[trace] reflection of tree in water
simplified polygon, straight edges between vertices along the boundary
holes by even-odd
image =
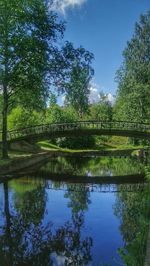
[[[69,222],[65,224],[66,225],[62,227],[56,231],[56,235],[53,240],[54,245],[53,250],[58,252],[57,253],[57,257],[59,254],[62,258],[64,263],[63,265],[74,265],[72,266],[81,265],[87,265],[88,263],[91,259],[91,255],[92,239],[88,237],[82,240],[81,237],[81,229],[84,222],[84,217],[82,213],[79,214],[77,214],[73,215],[72,219],[72,223]]]
[[[85,186],[87,185],[85,184],[74,184],[74,185],[76,189],[77,190],[73,190],[73,184],[69,185],[68,183],[67,187],[68,189],[66,193],[65,194],[65,198],[68,198],[69,200],[68,207],[72,209],[72,214],[82,212],[88,210],[88,206],[91,202],[90,199],[90,195],[89,188]]]
[[[120,175],[135,174],[143,171],[143,167],[136,159],[132,158],[117,158],[109,157],[101,158],[97,157],[91,158],[80,158],[72,157],[68,158],[58,157],[60,158],[56,158],[42,167],[40,170],[43,170],[52,173],[65,173],[75,175],[87,175],[87,173],[89,173],[93,176],[100,176],[115,175],[113,176]]]
[[[15,209],[22,214],[22,219],[26,221],[26,223],[33,223],[38,225],[44,217],[44,215],[46,204],[47,196],[45,192],[45,188],[40,184],[38,184],[36,188],[31,191],[27,191],[24,193],[15,193],[14,197],[14,201]]]
[[[21,195],[15,197],[15,209],[10,209],[8,188],[8,184],[4,183],[5,207],[5,224],[2,229],[2,234],[0,237],[0,260],[2,266],[41,266],[57,265],[57,260],[61,258],[63,265],[86,265],[91,259],[90,251],[92,244],[91,238],[81,239],[81,230],[84,220],[84,216],[82,211],[72,216],[72,221],[66,223],[55,231],[54,234],[52,223],[48,223],[46,226],[42,224],[42,219],[44,215],[45,207],[45,200],[46,198],[42,187],[37,189],[37,195],[36,197],[34,191],[23,194],[23,199],[21,199]],[[32,196],[27,193],[33,193]],[[40,214],[37,213],[39,209]],[[20,205],[18,204],[20,199]]]
[[[86,265],[92,258],[90,254],[90,249],[93,244],[92,238],[88,238],[87,240],[88,245],[87,245],[85,240],[82,241],[80,238],[81,236],[81,229],[84,223],[84,212],[88,209],[88,205],[91,203],[90,198],[90,193],[87,187],[87,189],[86,190],[86,185],[82,184],[82,185],[75,184],[74,186],[76,187],[77,191],[73,191],[73,185],[70,186],[68,183],[67,187],[68,189],[64,197],[69,199],[68,207],[71,208],[72,212],[72,220],[74,225],[76,229],[76,234],[74,235],[76,242],[75,240],[76,251],[77,251],[75,256],[72,257],[76,259],[71,261],[73,262],[67,265]],[[86,249],[83,253],[81,247],[86,247]],[[81,255],[82,254],[85,259],[84,263],[83,263]],[[73,250],[71,246],[68,251]]]
[[[117,199],[114,208],[114,212],[116,216],[120,218],[121,222],[120,230],[122,235],[125,242],[124,248],[119,248],[119,252],[123,260],[127,266],[143,266],[145,257],[147,237],[149,224],[150,214],[150,188],[148,184],[147,188],[145,187],[144,191],[140,192],[126,192],[124,191],[117,194]]]

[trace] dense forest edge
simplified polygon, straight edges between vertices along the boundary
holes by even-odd
[[[127,44],[123,54],[123,62],[116,74],[117,92],[113,100],[109,99],[108,95],[101,91],[99,95],[99,100],[94,102],[90,102],[90,88],[94,74],[94,70],[92,66],[94,55],[83,47],[75,48],[73,44],[63,38],[66,26],[66,21],[60,21],[59,16],[54,12],[50,10],[45,1],[40,0],[36,1],[33,0],[25,4],[22,0],[17,7],[15,1],[3,1],[1,10],[0,29],[0,63],[1,67],[0,84],[0,115],[1,145],[1,156],[3,160],[32,153],[41,149],[51,150],[56,149],[73,150],[86,150],[139,149],[145,147],[149,147],[149,140],[141,140],[134,138],[102,136],[98,137],[91,136],[87,136],[75,138],[64,138],[47,140],[38,143],[36,147],[28,144],[24,149],[25,143],[11,148],[7,140],[7,130],[23,128],[39,124],[71,122],[88,120],[103,121],[131,121],[141,123],[149,123],[149,113],[150,99],[149,95],[150,87],[150,11],[140,17],[139,21],[135,25],[135,29],[132,38]],[[59,103],[63,101],[63,105]],[[12,19],[9,19],[10,14]]]

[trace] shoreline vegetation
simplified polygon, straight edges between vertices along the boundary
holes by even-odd
[[[62,148],[58,146],[47,141],[41,141],[35,145],[31,145],[24,143],[20,143],[20,147],[13,145],[13,149],[9,150],[9,160],[0,160],[0,177],[8,175],[15,172],[20,171],[26,168],[31,167],[44,162],[45,160],[56,157],[76,157],[81,156],[79,157],[105,156],[124,157],[131,156],[135,156],[140,158],[138,159],[144,159],[145,155],[145,151],[148,151],[148,146],[140,145],[125,144],[107,143],[100,143],[102,144],[93,148],[79,149],[74,149]],[[23,145],[24,147],[24,151],[21,151]]]

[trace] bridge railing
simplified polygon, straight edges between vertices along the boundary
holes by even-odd
[[[8,140],[12,140],[22,138],[28,136],[38,135],[40,134],[47,133],[51,133],[68,131],[73,130],[73,131],[78,130],[97,129],[110,130],[108,131],[115,130],[138,131],[141,132],[150,132],[150,124],[144,124],[132,122],[116,121],[110,121],[112,122],[106,121],[76,121],[78,122],[64,123],[59,123],[45,124],[33,126],[25,128],[21,128],[17,130],[14,130],[8,131],[7,136]],[[2,132],[0,132],[0,139],[2,139]]]

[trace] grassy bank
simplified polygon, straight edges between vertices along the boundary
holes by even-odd
[[[111,137],[106,140],[104,139],[98,139],[98,141],[96,141],[96,145],[93,146],[93,148],[76,149],[76,148],[73,149],[63,148],[55,144],[51,143],[48,141],[41,141],[39,142],[35,145],[30,145],[29,143],[21,142],[16,144],[16,147],[14,143],[13,144],[13,149],[9,149],[9,158],[8,160],[4,160],[0,159],[0,165],[1,167],[6,165],[6,166],[10,164],[13,161],[17,159],[26,158],[32,155],[33,154],[37,154],[43,151],[52,152],[56,152],[55,155],[60,152],[62,157],[62,154],[80,154],[80,155],[89,153],[89,154],[93,155],[94,153],[98,155],[106,155],[110,153],[113,157],[113,153],[115,155],[120,152],[120,155],[132,155],[130,154],[137,155],[139,149],[147,148],[147,146],[143,145],[134,145],[130,143],[129,142],[128,138],[124,137]],[[1,156],[1,149],[0,151],[0,158]]]
[[[106,151],[123,150],[136,150],[146,148],[148,147],[144,145],[134,145],[130,143],[125,139],[127,138],[114,137],[109,140],[110,141],[104,142],[106,141],[102,141],[97,144],[92,148],[76,149],[75,147],[74,149],[62,148],[59,146],[55,144],[53,144],[48,141],[42,141],[38,142],[39,147],[42,149],[51,151],[58,150],[56,151],[72,152],[97,151]]]

